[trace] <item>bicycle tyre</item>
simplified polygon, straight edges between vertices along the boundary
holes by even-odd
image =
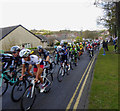
[[[69,75],[70,75],[70,69],[69,71],[67,67],[66,70],[66,74]]]
[[[52,68],[51,73],[53,74],[55,72],[55,68],[56,66],[55,62],[50,63],[52,64]]]
[[[70,62],[70,69],[74,70],[73,69],[73,64],[74,63]]]
[[[62,72],[65,70],[61,67],[60,67],[57,75],[57,79],[60,83],[63,79],[64,74],[65,76],[65,72]],[[62,75],[62,73],[63,73],[63,74]]]
[[[1,77],[2,81],[1,79],[0,82],[2,82],[0,88],[0,96],[3,96],[7,90],[8,88],[8,81],[6,79],[2,78]],[[4,83],[4,90],[2,87]]]
[[[21,109],[24,111],[29,111],[32,107],[36,98],[35,89],[34,87],[34,91],[32,99],[30,96],[32,91],[32,85],[29,85],[26,89],[21,99]],[[26,106],[26,109],[25,106],[24,107],[25,103],[29,106]],[[27,101],[27,102],[26,103],[26,101]],[[30,103],[31,103],[31,104],[30,105]]]
[[[47,74],[46,78],[44,82],[46,82],[46,86],[47,86],[45,89],[44,93],[47,93],[51,90],[51,86],[53,81],[53,75],[51,74]]]
[[[20,80],[22,81],[17,81],[13,87],[12,90],[11,94],[11,98],[14,102],[18,102],[20,100],[24,93],[26,88],[26,82],[23,81],[25,80]],[[23,87],[25,89],[20,89]]]

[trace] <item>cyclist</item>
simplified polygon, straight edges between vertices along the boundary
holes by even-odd
[[[80,59],[80,47],[78,43],[77,44],[76,46],[79,59]]]
[[[44,59],[44,61],[48,62],[50,64],[50,68],[52,71],[52,63],[50,62],[50,58],[49,51],[46,50],[41,47],[43,46],[37,46],[38,51],[39,55],[39,57]],[[44,65],[43,60],[41,63],[43,69]]]
[[[68,67],[68,70],[70,70],[70,66],[71,65],[67,64],[67,59],[68,51],[66,46],[67,45],[63,43],[59,44],[61,45],[59,54],[61,59],[61,65],[64,61],[65,63]]]
[[[80,55],[84,55],[83,54],[84,49],[83,51],[83,45],[84,44],[80,43]]]
[[[93,49],[94,51],[92,44],[89,44],[88,47],[89,55],[91,50],[92,52],[92,56],[94,56],[94,52]]]
[[[14,71],[13,70],[18,68],[16,67],[21,65],[19,64],[22,64],[22,61],[20,57],[19,58],[19,53],[21,49],[20,48],[19,46],[15,46],[11,47],[11,48],[10,52],[11,50],[13,57],[12,63],[10,67],[10,71]]]
[[[71,58],[72,58],[74,54],[75,59],[74,57],[75,61],[75,66],[77,66],[77,49],[74,44],[73,46],[72,44],[72,48],[70,50],[71,54]]]
[[[7,54],[0,54],[0,56],[2,64],[2,71],[6,71],[8,67],[12,64],[13,56],[14,55],[10,54],[6,53]]]
[[[4,71],[9,67],[10,67],[10,72],[14,70],[15,69],[17,69],[17,65],[18,67],[21,63],[19,56],[20,48],[19,46],[15,46],[11,47],[11,50],[10,51],[12,52],[12,56],[11,54],[1,54],[2,58],[3,65],[2,68],[3,72]]]
[[[40,86],[41,84],[41,91],[42,93],[45,89],[45,86],[43,82],[43,80],[41,76],[41,75],[43,71],[43,65],[41,65],[42,59],[39,59],[38,56],[34,55],[31,55],[32,51],[31,53],[31,50],[27,49],[22,49],[19,54],[20,56],[21,58],[22,56],[22,76],[20,78],[21,81],[23,78],[23,76],[26,76],[24,74],[26,70],[26,63],[28,66],[27,65],[28,71],[27,69],[28,74],[32,76],[33,75],[30,71],[33,65],[34,65],[34,71],[33,69],[34,72],[35,77],[36,75],[35,81],[36,83],[39,79],[41,82]],[[37,66],[37,70],[36,68]]]

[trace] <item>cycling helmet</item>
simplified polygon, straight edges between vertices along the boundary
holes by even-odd
[[[27,49],[22,49],[19,54],[20,57],[27,57],[31,54],[31,50]]]
[[[61,41],[60,45],[64,45],[63,41],[62,43]]]
[[[59,51],[63,48],[60,46],[58,46],[57,49]]]
[[[43,49],[42,46],[37,46],[37,48],[38,50]]]
[[[57,47],[58,46],[54,46],[55,50]]]
[[[19,51],[20,51],[20,47],[18,46],[15,46],[11,47],[10,51],[14,52]]]

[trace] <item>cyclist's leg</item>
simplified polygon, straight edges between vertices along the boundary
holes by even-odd
[[[40,64],[40,66],[38,78],[41,82],[42,83],[43,83],[43,79],[42,79],[41,75],[43,71],[44,65],[43,64],[43,60]],[[34,66],[34,73],[36,77],[37,75],[38,68],[35,64]]]
[[[52,63],[50,62],[50,58],[51,57],[47,56],[46,60],[50,65],[50,69],[52,69]]]
[[[32,65],[30,64],[28,68],[28,71],[27,71],[30,76],[34,75],[29,71],[32,69]]]

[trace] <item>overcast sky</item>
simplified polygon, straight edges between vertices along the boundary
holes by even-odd
[[[71,30],[93,30],[102,29],[102,27],[98,26],[97,27],[96,21],[97,17],[102,15],[102,9],[98,8],[95,6],[93,4],[95,0],[0,0],[0,27],[4,27],[16,25],[20,24],[30,30],[31,29],[35,29],[39,30],[43,29],[56,31],[54,30],[62,30],[66,29]]]

